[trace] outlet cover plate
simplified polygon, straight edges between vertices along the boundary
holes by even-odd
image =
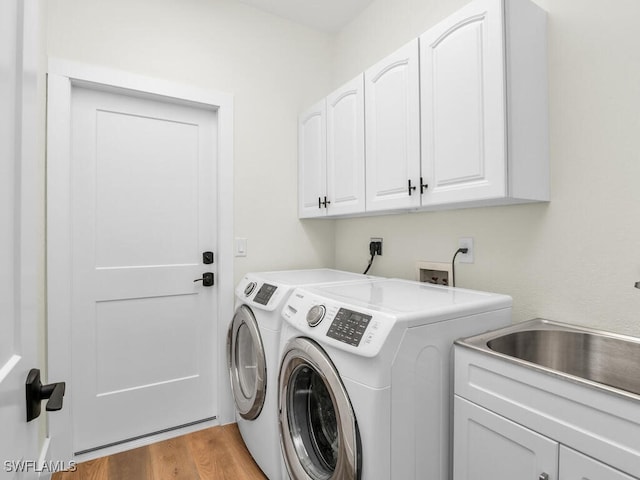
[[[467,254],[459,253],[455,261],[462,263],[474,263],[474,241],[473,237],[460,237],[458,243],[458,248],[468,248]]]

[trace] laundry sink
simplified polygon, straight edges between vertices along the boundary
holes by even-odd
[[[560,472],[571,467],[566,451],[577,451],[592,463],[580,463],[580,471],[559,473],[551,468],[550,479],[567,478],[640,479],[640,339],[541,319],[536,319],[457,341],[454,350],[455,360],[454,397],[458,410],[454,415],[460,437],[464,438],[472,429],[488,440],[487,432],[495,432],[500,450],[511,442],[520,445],[521,451],[540,452],[549,446],[548,459],[557,459]],[[616,469],[599,474],[590,469],[596,466]],[[467,458],[463,445],[461,458]]]
[[[536,319],[495,331],[458,341],[457,343],[504,357],[527,366],[544,370],[557,375],[564,376],[571,380],[585,383],[620,394],[640,399],[640,339],[540,319]]]

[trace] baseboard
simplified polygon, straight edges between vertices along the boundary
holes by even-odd
[[[141,447],[154,443],[173,438],[194,432],[215,426],[221,425],[218,419],[208,421],[202,422],[176,429],[148,436],[127,442],[93,451],[79,455],[74,455],[74,462],[79,463],[114,454]]]

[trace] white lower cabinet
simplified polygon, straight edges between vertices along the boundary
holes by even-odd
[[[454,480],[557,480],[558,450],[558,443],[463,399],[456,396],[454,402]]]
[[[592,458],[565,446],[560,443],[464,399],[456,395],[454,399],[454,480],[639,480]]]
[[[635,480],[635,477],[630,476],[594,459],[561,445],[560,450],[560,480]]]

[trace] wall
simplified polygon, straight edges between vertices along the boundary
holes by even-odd
[[[334,261],[334,243],[333,222],[298,222],[295,198],[297,194],[297,113],[328,90],[330,79],[331,37],[306,28],[231,0],[50,0],[48,10],[48,56],[114,68],[234,94],[235,107],[234,236],[248,238],[248,257],[235,259],[236,283],[246,271],[331,265]]]
[[[369,236],[384,237],[384,256],[376,259],[371,274],[415,278],[415,265],[418,260],[450,261],[461,235],[475,238],[475,264],[457,264],[457,286],[506,293],[513,296],[515,321],[543,317],[640,336],[640,291],[632,287],[640,278],[640,187],[640,51],[637,47],[637,20],[640,16],[640,3],[634,0],[617,0],[604,4],[596,0],[537,0],[549,13],[549,71],[552,203],[546,204],[487,208],[338,220],[336,224],[336,267],[350,269],[364,268],[367,262]],[[333,85],[334,89],[468,2],[464,0],[378,0],[336,36]]]

